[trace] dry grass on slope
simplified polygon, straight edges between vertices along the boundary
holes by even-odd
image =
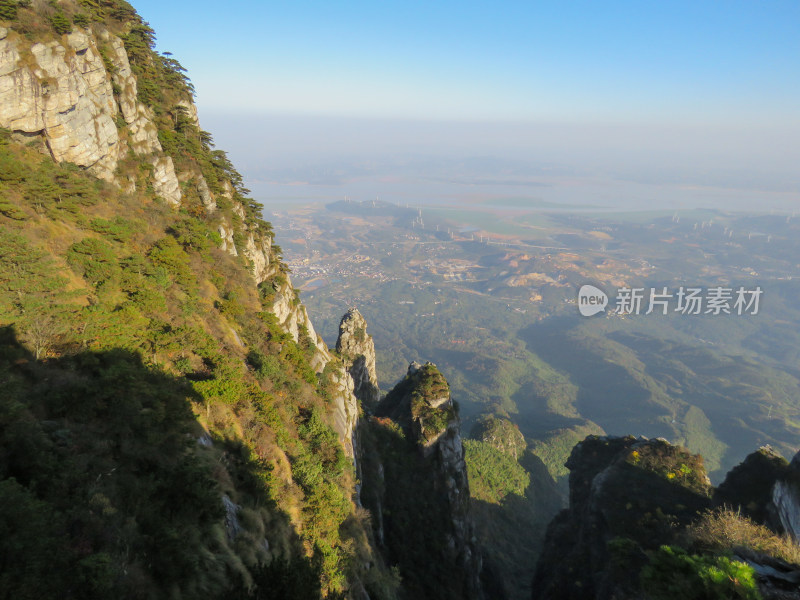
[[[796,544],[788,535],[780,536],[764,526],[755,523],[738,512],[726,508],[709,511],[687,530],[687,534],[693,543],[705,549],[717,551],[734,550],[744,548],[778,558],[800,566],[800,545]]]

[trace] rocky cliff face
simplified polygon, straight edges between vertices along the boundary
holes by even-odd
[[[375,365],[375,348],[372,338],[367,332],[367,322],[357,309],[351,308],[343,317],[339,326],[339,333],[336,345],[336,350],[339,354],[354,383],[354,393],[361,402],[373,407],[380,398],[380,394]]]
[[[245,245],[242,250],[245,256],[251,261],[252,267],[252,271],[257,284],[267,279],[273,271],[271,268],[271,260],[272,238],[268,236],[261,236],[255,235],[251,232],[247,232]]]
[[[399,566],[408,598],[483,598],[481,552],[475,541],[469,510],[470,495],[458,417],[443,376],[434,365],[412,363],[405,379],[398,384],[379,405],[373,418],[362,427],[364,484],[361,495],[364,505],[371,510],[378,540],[383,540],[383,548],[388,561]]]
[[[733,468],[715,491],[713,497],[713,504],[718,507],[740,507],[741,512],[756,523],[764,524],[777,531],[781,531],[781,523],[774,504],[774,492],[779,481],[784,479],[789,471],[789,465],[785,459],[776,453],[769,447],[763,447],[747,456],[743,462]]]
[[[631,598],[642,597],[638,585],[638,572],[646,562],[645,552],[671,542],[679,531],[700,511],[710,506],[710,485],[700,457],[662,441],[632,438],[608,438],[591,436],[574,448],[566,466],[571,470],[569,506],[551,522],[533,582],[533,597],[546,599]],[[620,543],[625,556],[616,556],[613,551]]]
[[[308,316],[307,311],[300,301],[288,275],[283,275],[278,281],[272,284],[275,289],[272,311],[276,317],[280,325],[296,342],[300,340],[300,335],[307,335],[318,349],[320,354],[319,360],[323,361],[319,370],[331,359],[327,347],[316,332]]]
[[[358,401],[354,393],[353,380],[343,366],[339,364],[332,372],[330,376],[335,386],[336,391],[333,398],[333,405],[334,429],[337,433],[347,456],[357,462],[358,456],[358,447],[357,428],[359,413]]]
[[[773,486],[771,499],[781,527],[796,543],[800,543],[800,452],[793,459],[789,465],[778,477]]]
[[[769,448],[761,448],[735,467],[716,491],[711,488],[700,457],[660,439],[589,437],[574,448],[566,466],[570,469],[570,505],[551,522],[533,582],[533,598],[560,599],[664,599],[692,593],[692,597],[758,597],[786,600],[799,597],[800,569],[798,547],[777,534],[785,531],[794,536],[800,513],[796,464],[790,465]]]
[[[291,283],[288,274],[281,273],[279,277],[274,278],[271,283],[266,283],[273,297],[272,310],[280,327],[296,342],[302,343],[302,338],[306,337],[313,350],[311,365],[318,373],[327,372],[334,387],[332,402],[333,410],[334,428],[338,435],[348,457],[352,459],[356,458],[355,448],[357,444],[356,429],[359,413],[358,399],[355,394],[356,387],[353,379],[344,364],[333,357],[322,338],[315,330],[304,305],[300,303],[298,295]],[[273,270],[266,274],[267,281],[277,275],[277,267],[273,265]]]
[[[742,513],[755,522],[766,526],[777,533],[786,534],[796,542],[800,542],[800,452],[789,463],[769,447],[764,447],[747,456],[744,461],[732,469],[723,482],[715,492],[713,499],[716,506],[726,506],[737,507]]]
[[[172,158],[164,154],[152,118],[152,111],[137,100],[137,82],[131,71],[122,40],[99,26],[96,30],[76,28],[69,34],[50,41],[33,43],[12,30],[0,27],[0,126],[30,137],[35,136],[41,138],[55,161],[68,161],[88,169],[97,176],[108,181],[115,181],[115,169],[129,149],[141,156],[148,156],[153,169],[151,181],[156,193],[175,206],[180,202],[181,193]],[[125,135],[121,135],[116,123],[118,116],[127,124]],[[108,57],[108,69],[102,55]]]
[[[312,367],[320,373],[333,357],[317,332],[274,251],[271,233],[261,230],[248,216],[230,181],[220,181],[215,196],[197,162],[183,161],[180,171],[161,145],[154,109],[139,100],[140,83],[135,75],[123,40],[101,23],[93,23],[89,28],[74,27],[71,33],[64,35],[49,33],[40,41],[34,41],[8,27],[0,27],[0,124],[28,142],[38,139],[56,162],[72,162],[131,194],[137,190],[135,178],[121,176],[118,167],[130,152],[150,167],[148,185],[170,205],[179,206],[187,193],[198,198],[207,215],[214,215],[222,249],[234,256],[241,256],[249,266],[256,285],[277,280],[272,309],[281,327],[297,342],[307,334],[315,348]],[[347,454],[353,458],[353,434],[358,414],[353,382],[343,367],[337,366],[331,376],[334,383],[334,421]],[[189,97],[177,101],[182,113],[194,127],[198,127],[197,109]],[[226,199],[230,206],[228,214],[218,212],[218,196]]]
[[[150,166],[149,184],[158,196],[173,206],[179,206],[187,189],[199,197],[206,212],[213,213],[217,208],[216,198],[199,167],[186,165],[182,171],[177,170],[173,159],[162,147],[153,109],[139,100],[139,82],[134,74],[122,39],[99,23],[87,28],[75,27],[71,33],[34,42],[10,28],[0,26],[0,125],[28,141],[39,139],[56,162],[70,162],[85,168],[97,177],[115,183],[128,193],[136,190],[134,177],[123,177],[118,172],[119,165],[130,151]],[[272,237],[248,228],[243,207],[234,200],[233,211],[241,222],[237,228],[221,215],[218,228],[223,248],[235,256],[242,253],[249,262],[257,284],[273,275],[276,261],[272,254]],[[198,126],[197,109],[187,97],[178,102],[192,125]],[[232,199],[232,185],[222,181],[222,195]],[[238,228],[241,235],[240,248],[235,247],[234,236]]]

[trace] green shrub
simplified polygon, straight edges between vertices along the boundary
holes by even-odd
[[[207,403],[219,403],[233,405],[245,399],[251,385],[245,380],[241,364],[227,357],[219,357],[213,369],[213,375],[210,379],[194,382],[193,387]]]
[[[277,356],[271,355],[265,355],[255,350],[248,355],[248,359],[255,368],[260,379],[268,379],[275,385],[282,385],[287,381],[288,375],[286,369]]]
[[[306,412],[305,419],[298,425],[298,433],[301,439],[305,441],[308,448],[321,462],[322,466],[327,470],[329,476],[338,477],[343,471],[347,462],[337,435],[329,425],[323,420],[319,408],[314,407],[310,412]]]
[[[758,589],[753,568],[744,563],[735,561],[723,556],[713,556],[693,555],[678,547],[662,546],[651,557],[651,562],[642,569],[640,581],[647,597],[653,600],[671,600],[678,598],[689,600],[760,600],[761,596]]]
[[[0,0],[0,19],[5,20],[13,20],[17,18],[17,3],[13,0]]]
[[[430,405],[426,399],[421,396],[416,395],[416,391],[412,394],[411,405],[412,414],[416,423],[418,423],[423,438],[425,442],[429,442],[435,438],[445,430],[450,422],[456,419],[455,408],[449,402],[439,407],[434,407]]]
[[[473,438],[486,442],[490,444],[497,449],[511,455],[516,459],[523,453],[527,445],[525,439],[518,426],[507,419],[489,415],[479,420],[472,429],[471,434]]]
[[[72,23],[66,15],[62,12],[58,11],[51,16],[50,21],[53,28],[57,33],[62,35],[70,33],[72,30]]]
[[[44,212],[51,217],[68,217],[77,222],[84,218],[84,208],[97,204],[101,197],[101,192],[109,187],[101,181],[87,177],[79,167],[70,163],[55,164],[50,160],[37,156],[34,160],[29,154],[21,161],[0,149],[0,178],[5,177],[7,181],[15,183],[27,203],[34,206],[40,213]]]
[[[167,303],[164,295],[157,290],[143,284],[143,285],[134,290],[130,295],[131,301],[137,309],[143,313],[148,314],[167,311]]]
[[[173,281],[184,287],[193,289],[196,285],[196,279],[190,267],[189,258],[183,249],[173,237],[165,237],[156,243],[150,251],[149,256],[155,265],[163,267],[169,274]]]
[[[222,240],[218,233],[212,229],[204,222],[196,218],[184,218],[176,223],[169,229],[169,233],[175,238],[182,247],[188,251],[195,250],[193,251],[204,252],[213,247],[221,246]]]
[[[7,598],[56,598],[93,600],[138,597],[144,588],[154,597],[167,597],[179,589],[182,597],[228,597],[225,562],[215,535],[224,517],[219,490],[212,476],[213,465],[200,461],[189,436],[194,419],[187,404],[185,383],[145,367],[133,354],[118,350],[105,353],[83,353],[35,365],[46,386],[17,370],[0,364],[6,389],[0,397],[2,463],[0,469],[0,553],[5,567],[0,571],[0,596]]]
[[[275,281],[265,281],[259,284],[258,287],[259,293],[263,306],[270,309],[276,297],[278,288]]]
[[[472,497],[486,502],[498,504],[509,494],[524,495],[526,489],[530,483],[530,475],[512,456],[498,449],[488,442],[466,439],[463,442],[471,495]]]
[[[86,238],[72,245],[67,252],[67,260],[72,268],[90,282],[96,286],[105,281],[118,279],[121,270],[113,248],[109,243],[97,238]]]
[[[0,200],[0,213],[9,218],[20,221],[28,219],[28,214],[13,204],[10,203],[1,199]]]
[[[0,326],[14,321],[24,339],[37,357],[45,353],[58,339],[72,307],[69,303],[70,293],[65,291],[66,279],[62,277],[53,259],[16,232],[0,228],[0,322]]]
[[[35,494],[12,478],[0,481],[0,502],[4,508],[0,513],[0,554],[3,558],[4,567],[0,573],[0,587],[7,598],[33,598],[58,597],[59,588],[58,573],[64,566],[64,553],[58,535],[61,515],[55,515],[51,505],[37,498]],[[38,440],[28,444],[28,450],[40,451]]]
[[[5,149],[0,148],[0,181],[13,182],[19,183],[24,180],[28,174],[28,169],[15,156]]]
[[[184,374],[188,374],[192,371],[191,362],[188,358],[184,357],[180,357],[174,361],[174,365],[176,369],[180,372]]]
[[[73,20],[74,24],[84,28],[88,27],[91,21],[90,17],[84,13],[79,13],[74,15]]]
[[[707,479],[702,456],[693,454],[684,448],[657,441],[634,449],[626,457],[626,461],[640,469],[654,473],[663,478],[675,482],[701,495],[706,496],[710,495],[710,485]]]
[[[116,217],[112,220],[108,220],[100,218],[95,218],[90,221],[90,228],[96,232],[120,242],[127,242],[132,236],[135,230],[134,223],[127,219],[120,217]]]
[[[320,600],[318,569],[311,560],[305,557],[296,558],[289,560],[277,557],[253,572],[253,581],[259,591],[255,596],[267,600],[277,600],[293,598],[300,600]],[[248,593],[247,597],[251,597]]]
[[[280,357],[293,367],[296,373],[303,379],[310,384],[316,385],[317,381],[316,373],[308,362],[306,354],[293,340],[290,339],[283,342],[283,346]]]
[[[234,318],[241,316],[245,313],[245,308],[240,302],[238,294],[234,289],[223,294],[221,299],[215,302],[215,307],[224,315]]]

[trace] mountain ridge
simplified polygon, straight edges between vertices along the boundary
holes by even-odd
[[[259,205],[249,197],[241,176],[198,121],[193,88],[178,60],[155,52],[155,33],[124,0],[68,0],[57,2],[1,0],[0,5],[0,233],[0,374],[8,392],[0,405],[0,502],[19,506],[0,517],[0,561],[17,567],[0,575],[0,597],[127,598],[409,598],[412,576],[377,544],[369,514],[361,507],[360,399],[373,409],[379,399],[372,345],[362,316],[352,309],[343,318],[339,349],[331,351],[314,329]],[[480,581],[469,577],[469,561],[451,567],[447,577],[472,582],[473,597],[480,597]],[[468,527],[468,490],[457,505],[459,523]],[[461,447],[454,448],[457,476],[466,478]],[[431,468],[417,473],[424,479],[450,476]],[[433,494],[442,483],[430,480],[422,487]],[[459,439],[455,420],[448,438]],[[437,514],[446,521],[450,504]]]

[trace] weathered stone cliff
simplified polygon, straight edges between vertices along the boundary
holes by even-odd
[[[96,176],[109,181],[116,181],[115,172],[119,162],[129,150],[141,156],[147,156],[153,168],[151,181],[156,193],[174,206],[180,202],[181,193],[172,158],[163,153],[151,109],[137,101],[137,82],[131,71],[122,40],[99,25],[92,29],[75,28],[71,33],[49,41],[31,43],[27,38],[8,28],[0,28],[0,126],[30,138],[39,136],[56,162],[67,161],[89,169]],[[123,135],[116,121],[119,116],[127,126]]]
[[[267,293],[272,299],[272,311],[280,327],[296,342],[309,344],[313,349],[311,365],[317,373],[328,372],[335,389],[332,400],[334,427],[344,447],[346,455],[355,459],[356,429],[359,413],[358,399],[355,394],[355,384],[345,364],[334,358],[320,335],[316,332],[305,307],[299,300],[299,296],[292,284],[288,274],[280,272],[277,263],[265,275],[266,280],[272,280],[262,284],[262,293]]]
[[[70,34],[58,36],[51,34],[36,42],[8,27],[0,27],[0,126],[10,130],[27,142],[39,139],[43,148],[58,162],[73,163],[129,192],[136,190],[135,178],[119,174],[119,167],[130,151],[149,165],[149,183],[159,197],[177,207],[189,190],[198,197],[209,214],[217,210],[217,199],[198,165],[184,164],[183,171],[177,168],[172,156],[166,153],[160,141],[154,110],[139,99],[139,82],[134,74],[122,39],[102,24],[95,23],[86,28],[75,27]],[[249,262],[257,284],[273,275],[277,261],[272,252],[272,237],[249,227],[242,204],[233,200],[233,211],[238,224],[233,224],[223,215],[219,216],[218,229],[223,248],[235,256],[242,253]],[[190,98],[183,98],[176,103],[194,126],[198,125],[197,110]],[[231,183],[223,180],[221,196],[233,199]],[[238,232],[240,248],[234,241]]]
[[[764,447],[747,456],[744,461],[732,469],[714,494],[714,502],[716,506],[734,507],[756,523],[762,524],[779,533],[788,535],[796,542],[800,542],[800,452],[789,463],[769,447]]]
[[[135,75],[123,39],[101,23],[93,23],[88,28],[74,27],[71,33],[64,35],[48,33],[35,42],[10,27],[0,27],[0,125],[27,142],[38,140],[55,161],[74,163],[100,178],[116,184],[125,192],[134,193],[137,187],[135,177],[120,175],[119,166],[131,153],[150,167],[148,183],[157,195],[174,207],[180,206],[187,194],[199,199],[219,235],[221,248],[234,256],[241,256],[248,265],[256,284],[274,285],[272,310],[280,326],[296,342],[306,335],[315,347],[312,367],[320,373],[333,358],[322,339],[316,332],[273,246],[272,233],[250,220],[230,181],[223,180],[217,183],[217,193],[212,192],[199,164],[190,160],[176,162],[165,151],[160,140],[154,109],[140,100],[140,84]],[[344,367],[338,365],[331,374],[335,390],[333,401],[335,427],[348,455],[353,456],[353,435],[358,415],[358,403],[353,394],[354,384]],[[199,125],[196,107],[189,96],[176,101],[175,113],[185,116],[194,128]],[[230,208],[226,213],[218,210],[219,198],[224,198]]]
[[[677,534],[697,513],[710,505],[710,484],[703,468],[702,458],[664,441],[629,437],[613,438],[591,436],[574,447],[567,464],[570,472],[569,508],[559,513],[550,524],[533,583],[533,598],[552,599],[617,599],[642,597],[638,584],[639,569],[647,562],[644,552],[672,542]]]
[[[800,452],[793,459],[786,470],[775,483],[772,489],[772,502],[782,528],[796,543],[800,543]]]
[[[533,599],[622,599],[689,597],[790,599],[799,597],[800,569],[798,548],[787,538],[777,535],[785,531],[794,536],[800,515],[797,469],[767,447],[759,449],[734,468],[717,490],[713,490],[705,473],[702,458],[660,439],[589,437],[574,448],[566,466],[570,469],[570,505],[551,522],[533,582]]]
[[[375,365],[375,349],[373,339],[367,332],[367,322],[356,308],[351,308],[342,318],[339,327],[339,333],[336,345],[336,349],[354,382],[354,391],[357,398],[363,403],[374,406],[380,398],[380,394]]]
[[[435,365],[412,363],[406,377],[382,400],[374,416],[362,428],[363,477],[362,502],[372,513],[377,538],[382,545],[388,562],[399,566],[408,598],[477,599],[484,597],[481,575],[483,568],[481,553],[474,537],[470,513],[470,494],[457,411],[451,400],[447,383]]]
[[[781,531],[782,526],[773,502],[776,485],[789,473],[789,463],[769,447],[763,447],[749,455],[729,472],[714,493],[713,502],[716,507],[734,507],[756,523],[764,524],[777,531]]]

